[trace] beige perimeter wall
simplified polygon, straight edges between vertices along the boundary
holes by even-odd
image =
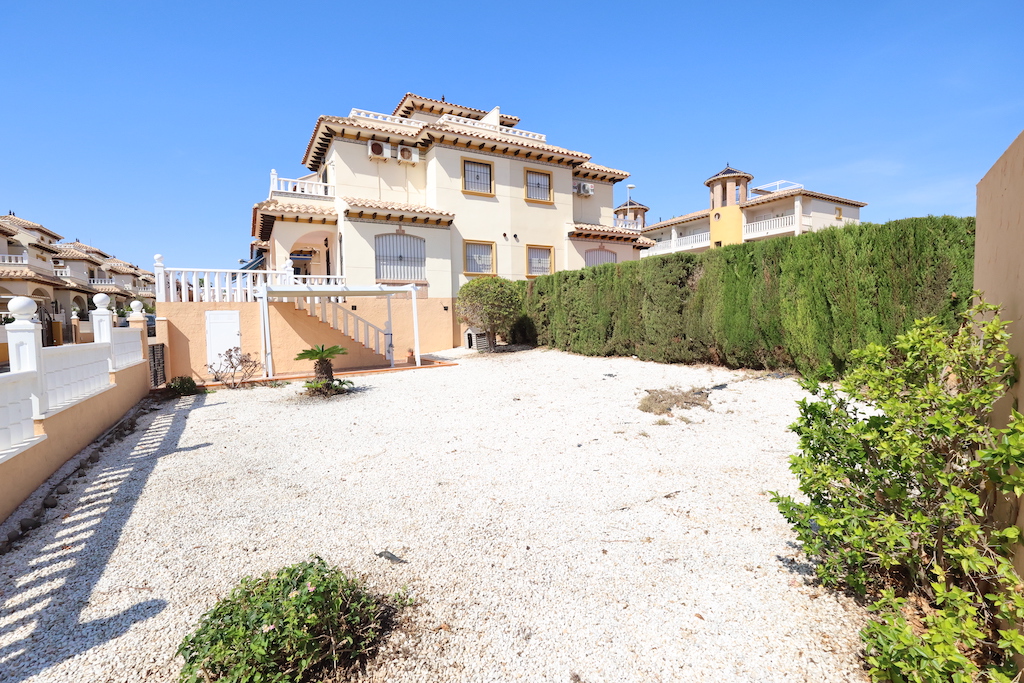
[[[1024,133],[1022,133],[997,161],[977,186],[977,220],[974,287],[982,291],[987,301],[1003,306],[1002,318],[1012,321],[1008,329],[1013,336],[1010,343],[1010,351],[1019,358],[1024,358],[1024,266],[1024,156]],[[1011,397],[1001,402],[994,416],[996,426],[1005,426],[1011,405],[1018,403],[1021,385],[1019,381],[1011,390]]]
[[[149,363],[143,362],[110,375],[116,386],[88,399],[35,422],[36,434],[46,434],[47,438],[16,456],[0,464],[0,520],[4,520],[30,495],[64,464],[115,423],[149,392]]]

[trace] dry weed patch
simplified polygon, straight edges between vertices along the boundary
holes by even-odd
[[[671,415],[674,408],[687,409],[700,407],[710,411],[711,407],[709,399],[709,389],[695,387],[688,390],[682,390],[676,387],[671,387],[667,389],[647,389],[647,395],[642,398],[638,406],[640,410],[658,415]]]

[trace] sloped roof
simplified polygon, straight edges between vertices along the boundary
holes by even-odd
[[[63,279],[36,271],[22,266],[8,267],[10,266],[0,265],[0,280],[25,280],[61,287],[65,284]]]
[[[574,170],[574,175],[584,175],[588,173],[592,174],[612,176],[621,180],[629,177],[631,174],[625,171],[604,166],[588,161],[587,161],[577,166]]]
[[[269,240],[275,218],[286,216],[290,214],[299,217],[320,217],[322,223],[329,219],[333,221],[337,220],[338,214],[333,204],[311,205],[282,202],[276,199],[269,199],[253,205],[252,228],[252,236],[257,237],[262,240]]]
[[[62,243],[56,246],[63,247],[68,247],[89,254],[97,255],[105,259],[110,258],[110,255],[97,248],[77,241]]]
[[[392,115],[407,118],[417,108],[416,104],[427,105],[436,110],[431,112],[439,115],[452,114],[465,118],[480,120],[489,112],[485,110],[458,105],[447,101],[424,97],[407,91],[392,113]],[[500,116],[501,126],[513,127],[520,121],[519,117],[502,114]]]
[[[133,265],[120,259],[110,258],[102,262],[102,267],[109,272],[113,272],[121,274],[125,274],[134,275],[138,274],[138,269]]]
[[[645,247],[655,244],[654,240],[642,236],[638,231],[597,224],[581,223],[574,223],[573,228],[569,233],[570,237],[598,239],[606,239],[623,242],[633,242],[636,246]]]
[[[397,202],[391,202],[379,200],[348,197],[341,197],[341,199],[353,207],[369,209],[373,210],[400,211],[446,217],[455,217],[454,213],[419,205],[415,205]]]
[[[616,209],[641,208],[649,211],[649,207],[639,203],[634,200],[630,199],[618,206]]]
[[[642,229],[642,232],[650,232],[650,231],[696,220],[709,216],[711,212],[710,209],[705,209],[666,220],[655,224],[649,225]]]
[[[99,257],[92,255],[70,246],[65,243],[59,243],[55,245],[59,249],[56,255],[56,258],[67,260],[78,260],[91,262],[97,265],[101,265],[102,261]]]
[[[843,204],[855,207],[862,207],[867,206],[867,203],[818,192],[812,191],[802,188],[795,188],[793,189],[761,195],[747,200],[741,206],[748,206],[765,203],[789,196],[801,195],[826,201]]]
[[[0,224],[5,224],[12,228],[16,229],[33,230],[42,232],[58,240],[64,237],[39,224],[13,215],[0,216]]]
[[[749,180],[754,179],[751,174],[735,169],[727,165],[723,170],[707,179],[704,184],[708,186],[715,180],[727,177],[745,177]]]

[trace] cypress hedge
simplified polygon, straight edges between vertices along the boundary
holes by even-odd
[[[973,285],[974,218],[928,216],[874,224],[869,223],[724,247],[697,254],[677,253],[556,273],[524,283],[524,317],[513,330],[513,338],[586,355],[635,355],[642,359],[670,363],[709,363],[748,368],[794,368],[804,374],[843,373],[850,351],[872,343],[887,344],[919,318],[933,316],[952,333],[959,312],[966,309]]]

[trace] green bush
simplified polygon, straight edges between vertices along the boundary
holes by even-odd
[[[186,660],[179,680],[190,683],[214,680],[222,681],[274,683],[300,680],[305,673],[320,665],[347,666],[369,652],[380,633],[382,608],[378,601],[363,590],[358,581],[346,577],[339,569],[328,566],[321,558],[315,557],[310,561],[296,564],[258,578],[247,577],[225,598],[206,614],[195,631],[184,639],[177,653]]]
[[[1024,620],[1024,585],[1012,565],[1013,546],[1020,540],[1020,531],[999,504],[1024,492],[1024,417],[1013,411],[1008,429],[994,429],[987,424],[993,406],[1013,382],[1014,360],[1008,350],[1006,324],[993,314],[997,307],[979,303],[962,314],[963,326],[951,336],[936,317],[918,321],[889,348],[873,345],[851,354],[854,364],[837,389],[807,381],[805,385],[817,399],[800,401],[800,418],[793,428],[800,438],[801,451],[790,460],[807,503],[774,494],[774,501],[797,534],[807,555],[817,560],[816,571],[824,585],[849,588],[861,595],[871,595],[878,618],[861,632],[874,681],[1000,681],[1008,683],[1016,672],[1011,656],[1024,654],[1024,637],[1014,628]]]
[[[494,350],[497,335],[501,334],[507,339],[511,336],[510,331],[522,314],[522,302],[520,286],[506,279],[498,277],[479,277],[469,281],[459,289],[456,305],[456,313],[460,323],[483,329],[486,333],[489,349]]]
[[[339,394],[347,393],[354,386],[354,382],[350,380],[340,379],[322,380],[316,379],[303,383],[307,394],[316,396],[327,397]]]
[[[881,225],[868,223],[714,249],[698,254],[678,253],[557,273],[535,279],[526,285],[522,314],[532,323],[536,343],[587,355],[632,355],[661,362],[710,363],[752,368],[794,367],[805,374],[843,373],[851,350],[872,343],[889,343],[916,319],[932,316],[951,333],[956,327],[956,316],[965,309],[973,281],[974,219],[945,216],[898,220]],[[516,328],[530,330],[524,320]]]
[[[199,392],[199,388],[194,379],[188,376],[177,376],[167,382],[167,388],[178,396],[193,395]]]

